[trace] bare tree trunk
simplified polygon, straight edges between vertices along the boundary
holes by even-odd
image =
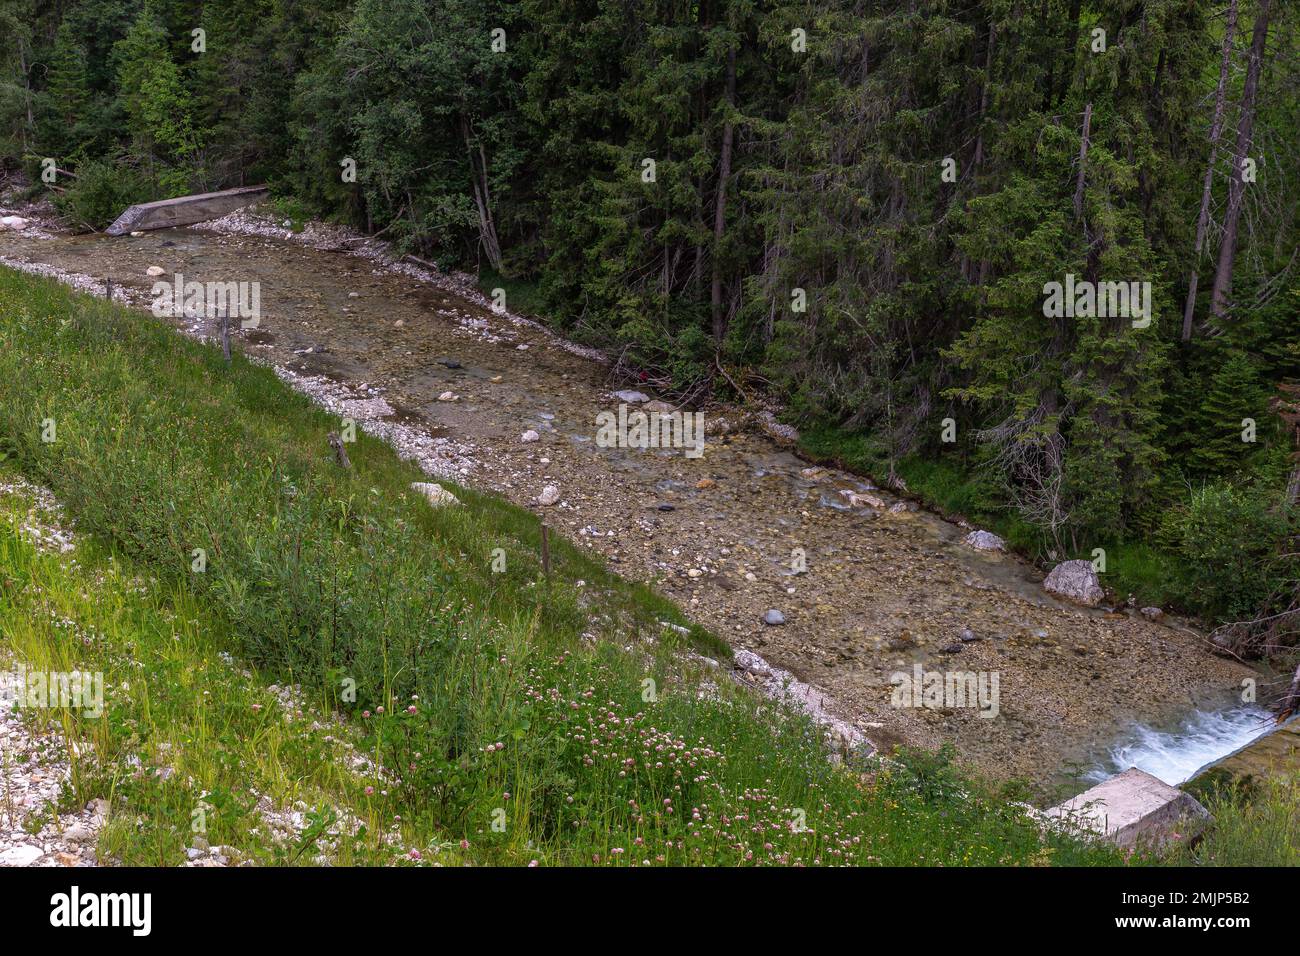
[[[731,171],[734,130],[730,112],[724,124],[720,158],[719,179],[716,194],[714,232],[714,246],[712,259],[711,314],[715,346],[720,348],[726,331],[722,305],[722,266],[720,260],[720,250],[725,228],[725,213],[727,198],[727,187]],[[734,47],[728,53],[726,79],[726,104],[729,111],[734,107],[735,95],[735,52]]]
[[[26,51],[22,39],[19,39],[18,46],[20,61],[20,67],[24,80],[24,92],[27,124],[23,132],[24,153],[26,151],[30,142],[30,137],[34,129],[34,120],[32,100],[32,93],[30,72],[27,62]]]
[[[985,61],[985,73],[981,89],[979,111],[977,123],[977,134],[972,163],[972,192],[978,188],[978,179],[982,166],[984,154],[984,144],[983,129],[989,102],[992,79],[992,69],[996,36],[996,25],[990,24]],[[972,280],[976,271],[966,256],[962,255],[961,271],[968,281]],[[981,285],[987,270],[987,261],[980,261],[977,274]]]
[[[1232,172],[1229,182],[1228,204],[1225,215],[1224,228],[1211,296],[1211,319],[1218,319],[1224,314],[1231,291],[1232,272],[1234,267],[1239,223],[1245,185],[1242,179],[1243,166],[1251,145],[1255,115],[1255,101],[1267,37],[1271,0],[1260,0],[1252,37],[1246,78],[1241,99],[1237,141]]]
[[[484,198],[484,205],[489,229],[491,234],[493,247],[498,250],[497,254],[500,259],[499,242],[495,226],[495,218],[492,212],[493,207],[490,192],[488,176],[488,162],[483,142],[479,139],[478,146],[480,161],[480,173]]]
[[[468,120],[462,116],[462,131],[469,159],[472,183],[479,221],[481,242],[491,267],[498,272],[502,271],[502,258],[499,243],[491,213],[487,177],[486,160],[480,143],[479,154],[483,164],[477,163]]]
[[[1209,135],[1210,151],[1203,181],[1203,188],[1197,225],[1193,261],[1190,275],[1182,329],[1182,341],[1190,341],[1192,333],[1192,323],[1199,276],[1199,265],[1209,218],[1209,211],[1212,195],[1213,172],[1217,159],[1231,60],[1233,43],[1236,29],[1238,0],[1231,0],[1228,10],[1221,56],[1220,72],[1216,93],[1214,113]]]
[[[1090,101],[1085,108],[1078,162],[1079,166],[1073,204],[1076,219],[1083,221],[1083,206],[1085,187],[1085,174],[1087,155],[1089,144],[1092,105]]]

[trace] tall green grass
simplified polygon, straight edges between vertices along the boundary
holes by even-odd
[[[1200,843],[1180,848],[1168,861],[1176,865],[1300,867],[1300,771],[1286,775],[1273,775],[1260,780],[1250,780],[1246,786],[1225,786],[1197,795],[1215,819],[1214,826]]]

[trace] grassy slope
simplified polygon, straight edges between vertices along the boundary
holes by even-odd
[[[76,709],[29,710],[34,731],[51,730],[78,744],[63,802],[41,816],[54,816],[95,798],[107,798],[115,811],[99,838],[99,856],[128,865],[179,864],[200,832],[211,846],[233,847],[243,859],[259,863],[328,861],[341,864],[386,861],[404,841],[399,829],[385,846],[376,839],[392,822],[380,816],[383,806],[363,794],[371,775],[351,770],[356,736],[346,725],[298,708],[220,651],[232,643],[230,628],[183,587],[169,586],[137,572],[83,536],[74,560],[37,552],[18,529],[30,503],[21,495],[0,496],[0,624],[6,655],[42,671],[103,673],[106,714],[97,720]],[[275,806],[303,812],[301,827],[285,827],[280,841],[268,839],[272,826],[257,808],[263,795]],[[325,823],[319,847],[309,830],[317,819]],[[452,845],[443,853],[455,861],[461,850]],[[360,826],[342,825],[351,816]]]
[[[566,543],[557,545],[551,584],[539,580],[536,517],[495,498],[456,488],[464,507],[434,510],[407,486],[421,475],[364,435],[350,449],[352,472],[334,466],[324,436],[339,424],[264,370],[188,341],[150,319],[76,294],[52,282],[0,270],[0,448],[22,472],[52,488],[90,541],[76,566],[32,553],[12,535],[0,536],[0,614],[13,649],[27,660],[106,671],[108,712],[98,722],[58,712],[69,734],[94,743],[78,757],[73,800],[112,795],[117,812],[100,849],[133,862],[180,862],[198,797],[209,790],[209,838],[263,861],[384,861],[416,848],[483,863],[968,863],[1115,862],[1114,851],[1041,836],[1008,801],[955,774],[941,757],[918,757],[865,775],[829,763],[819,733],[806,722],[685,661],[681,639],[657,621],[685,622],[677,609],[645,588],[622,581]],[[315,848],[305,839],[276,850],[252,808],[251,790],[353,814],[366,826],[357,838]],[[334,742],[309,729],[312,707],[338,710],[345,723],[324,736],[352,740],[389,770],[384,778],[341,770]],[[302,683],[308,718],[290,725],[264,689],[267,679]],[[48,622],[50,606],[98,639],[78,644]],[[722,654],[718,641],[695,627],[688,642]],[[256,672],[247,677],[218,654],[231,651]],[[506,573],[490,571],[495,547],[507,552]],[[45,419],[56,422],[56,442],[40,440]],[[206,568],[194,571],[195,548],[206,551]],[[170,764],[169,777],[136,773]]]

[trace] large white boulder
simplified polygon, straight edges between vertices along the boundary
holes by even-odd
[[[1079,559],[1062,562],[1051,571],[1043,582],[1044,589],[1058,596],[1082,605],[1094,607],[1101,603],[1105,596],[1096,572],[1090,561]]]

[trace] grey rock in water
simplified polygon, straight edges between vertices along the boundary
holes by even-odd
[[[965,544],[979,551],[985,551],[1000,552],[1005,551],[1005,541],[998,536],[990,532],[982,530],[971,531],[963,540]]]
[[[1161,608],[1153,606],[1148,606],[1140,609],[1139,612],[1142,617],[1149,621],[1158,622],[1162,621],[1165,615]]]
[[[1091,562],[1082,558],[1059,563],[1048,575],[1043,584],[1044,590],[1063,598],[1090,607],[1097,607],[1105,597],[1096,572]]]
[[[521,435],[520,441],[524,443],[529,443],[538,441],[540,437],[539,433],[535,430],[529,429]]]
[[[555,504],[559,501],[561,496],[558,487],[554,485],[547,485],[543,489],[538,498],[538,504],[545,506],[550,506]]]
[[[771,626],[778,626],[785,624],[785,618],[782,612],[776,609],[769,609],[763,616],[764,623]]]
[[[629,404],[640,404],[650,401],[649,396],[642,392],[633,390],[623,390],[612,393],[617,398],[622,402]]]

